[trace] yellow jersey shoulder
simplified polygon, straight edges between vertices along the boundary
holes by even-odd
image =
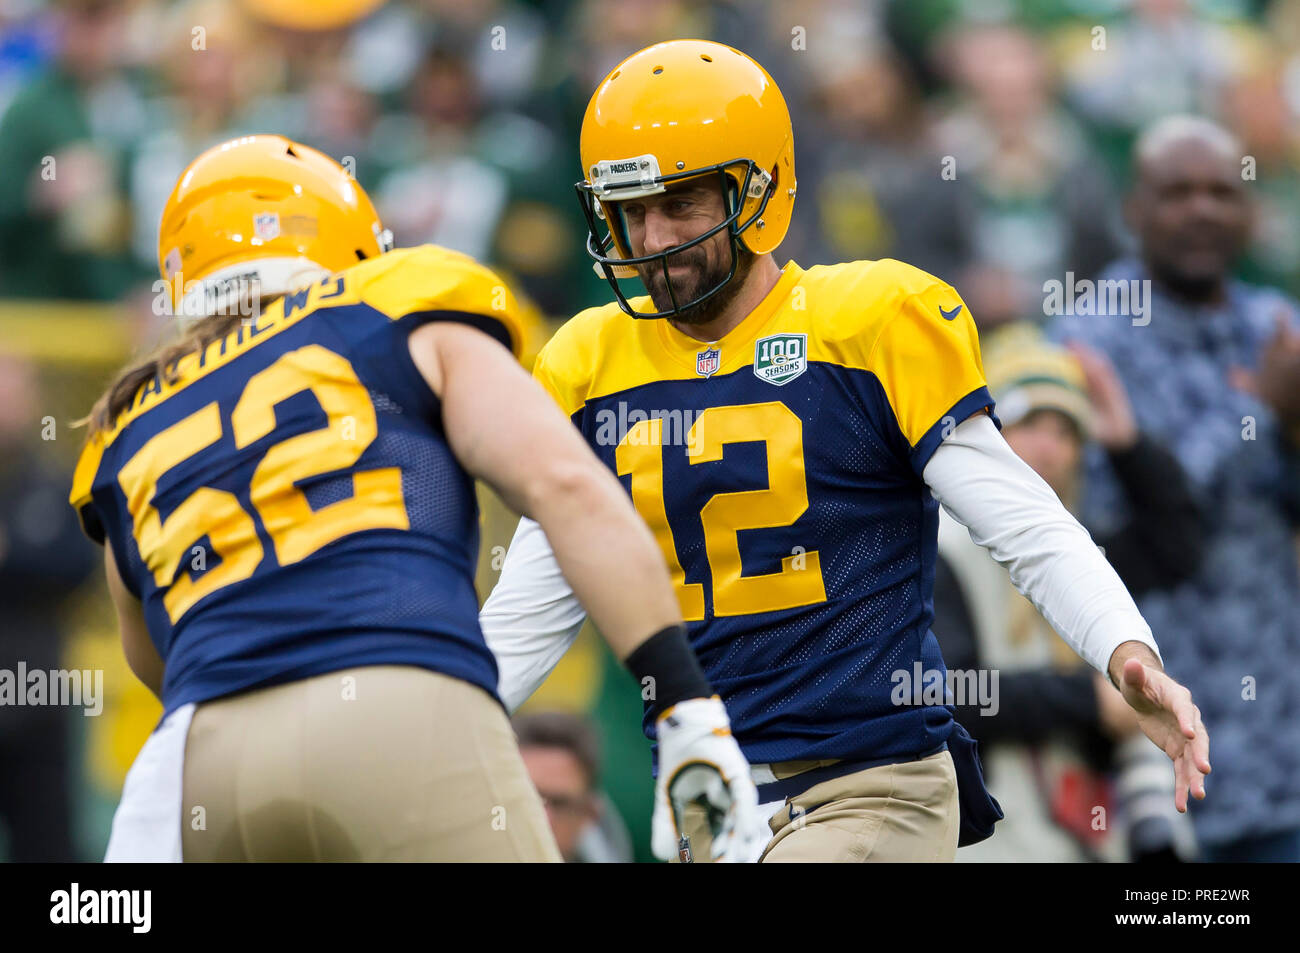
[[[461,253],[431,244],[390,251],[273,301],[254,321],[178,359],[168,379],[142,383],[128,407],[107,432],[94,435],[83,448],[74,476],[70,499],[77,508],[89,501],[91,486],[105,450],[132,420],[205,374],[261,343],[326,303],[345,304],[363,303],[394,320],[413,314],[443,311],[482,318],[478,324],[498,338],[507,338],[515,356],[521,355],[526,337],[520,306],[505,282],[491,270]]]
[[[478,316],[498,323],[508,335],[512,351],[518,356],[522,353],[526,336],[520,305],[506,282],[493,271],[469,256],[437,245],[427,244],[392,251],[349,268],[344,274],[364,303],[396,320],[411,314],[443,311]]]
[[[961,303],[955,291],[940,279],[916,267],[894,259],[883,259],[809,267],[799,283],[808,299],[801,305],[807,308],[814,321],[816,333],[823,341],[859,345],[849,349],[856,353],[864,346],[868,349],[888,322],[902,311],[908,300],[916,296],[942,298],[954,305]]]
[[[593,395],[598,371],[613,358],[646,360],[646,352],[640,338],[652,322],[633,319],[623,311],[616,301],[581,311],[562,325],[538,354],[533,374],[568,415],[572,415]],[[635,309],[649,300],[647,295],[629,301]]]
[[[899,427],[910,446],[932,450],[932,432],[938,421],[955,410],[967,415],[987,402],[976,326],[968,308],[952,286],[925,271],[894,259],[808,269],[806,303],[816,338],[808,343],[810,355],[871,373],[879,381]]]
[[[98,433],[88,438],[81,451],[75,468],[68,500],[81,517],[83,507],[90,502],[94,480],[103,457],[105,446],[103,436]],[[83,519],[83,526],[96,542],[102,542],[102,538],[92,532]]]

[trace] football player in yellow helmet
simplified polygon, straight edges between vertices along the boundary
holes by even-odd
[[[580,147],[584,179],[577,186],[590,231],[589,253],[614,290],[615,302],[582,312],[561,328],[538,356],[533,373],[625,487],[657,538],[697,655],[720,695],[754,774],[772,835],[764,861],[952,860],[958,846],[988,837],[1002,812],[984,787],[973,743],[946,706],[952,692],[979,681],[947,671],[931,628],[939,504],[984,542],[1074,650],[1119,686],[1145,731],[1175,761],[1177,807],[1203,794],[1209,742],[1189,692],[1163,672],[1155,640],[1126,590],[1086,533],[1002,439],[982,369],[975,323],[956,291],[938,278],[895,260],[863,261],[805,268],[773,259],[790,223],[796,191],[790,114],[768,72],[739,50],[696,39],[651,45],[620,63],[597,87],[584,118]],[[500,694],[512,708],[526,699],[570,642],[582,618],[536,524],[524,519],[479,621],[502,666]],[[688,808],[672,823],[698,849],[710,834],[701,812]],[[621,282],[638,277],[649,294],[629,298]]]
[[[649,48],[624,62],[605,79],[588,105],[581,132],[580,153],[586,176],[576,187],[589,228],[588,251],[626,313],[639,318],[669,317],[696,325],[726,309],[763,255],[770,256],[785,236],[790,223],[796,190],[792,125],[783,95],[766,71],[743,53],[719,44],[681,41]],[[680,200],[699,191],[702,199],[722,199],[722,219],[689,238],[666,248],[635,241],[646,199],[671,193]],[[632,308],[617,279],[640,275],[655,304],[653,311]],[[767,280],[776,269],[768,257],[763,270]]]
[[[383,227],[368,196],[342,166],[319,151],[276,135],[238,137],[204,152],[184,171],[166,202],[159,233],[159,268],[183,327],[206,315],[253,307],[250,298],[270,299],[393,249],[392,233]]]
[[[70,497],[88,534],[102,545],[128,663],[163,702],[165,716],[129,773],[108,849],[109,860],[556,860],[560,857],[497,696],[497,666],[479,630],[474,580],[478,543],[474,476],[545,526],[563,568],[614,651],[671,714],[663,750],[716,815],[722,853],[748,858],[761,843],[754,787],[735,740],[692,711],[717,703],[688,645],[668,577],[652,538],[619,487],[515,359],[522,344],[517,303],[498,277],[466,256],[431,245],[395,250],[364,191],[334,160],[280,136],[249,136],[200,155],[182,175],[162,215],[159,268],[195,313],[179,341],[124,372],[96,406]],[[505,833],[491,822],[498,807],[510,816]],[[207,824],[181,823],[201,805]]]

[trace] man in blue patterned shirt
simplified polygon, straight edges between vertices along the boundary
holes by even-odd
[[[1300,319],[1296,304],[1277,291],[1241,284],[1229,274],[1249,235],[1252,211],[1244,172],[1250,167],[1230,133],[1205,120],[1174,116],[1152,126],[1137,143],[1136,183],[1126,212],[1139,244],[1139,258],[1116,262],[1100,277],[1094,303],[1054,322],[1057,337],[1082,341],[1107,353],[1129,391],[1140,428],[1173,450],[1187,473],[1206,522],[1208,550],[1200,571],[1182,585],[1144,595],[1139,606],[1162,645],[1169,673],[1192,689],[1215,741],[1212,797],[1191,807],[1204,858],[1214,861],[1300,861],[1300,577],[1297,570],[1297,529],[1300,525]],[[1123,497],[1102,453],[1089,460],[1083,521],[1100,529],[1123,519]],[[1144,302],[1140,312],[1106,305],[1104,288],[1130,290],[1127,300]]]

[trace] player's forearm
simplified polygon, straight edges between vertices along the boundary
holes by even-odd
[[[655,718],[682,701],[712,696],[713,690],[692,651],[663,560],[648,529],[635,513],[615,478],[592,460],[593,466],[560,469],[543,462],[529,482],[522,501],[545,533],[536,533],[523,521],[503,568],[503,578],[479,616],[486,640],[498,658],[500,696],[512,710],[529,696],[566,650],[582,620],[571,604],[575,593],[615,653],[635,677]]]
[[[488,481],[510,506],[540,523],[572,588],[618,657],[625,658],[653,633],[682,620],[662,557],[647,527],[636,513],[616,477],[604,467],[540,386],[527,376],[500,345],[480,332],[462,326],[427,325],[412,332],[409,342],[413,360],[432,390],[441,397],[444,428],[456,457],[469,472]]]
[[[127,636],[126,630],[123,630],[123,643],[127,664],[132,672],[152,693],[155,697],[161,700],[164,680],[164,666],[161,659],[151,645],[144,646],[138,639],[133,640]]]
[[[118,571],[111,546],[105,546],[105,567],[110,596],[116,611],[125,658],[131,671],[157,697],[161,700],[164,675],[164,663],[150,637],[140,602],[125,588]]]
[[[1013,582],[1075,651],[1099,671],[1105,672],[1113,653],[1123,642],[1143,642],[1158,657],[1157,645],[1124,585],[1083,528],[1065,509],[1048,486],[1010,450],[989,419],[983,416],[961,423],[935,453],[924,474],[935,497],[1009,573]]]
[[[501,576],[480,613],[480,624],[487,644],[497,658],[499,675],[498,694],[512,713],[538,688],[572,643],[586,616],[569,582],[562,573],[550,543],[537,521],[522,518],[503,564]],[[627,654],[616,649],[641,686],[645,700],[660,711],[682,700],[709,695],[713,692],[693,654],[682,625],[671,625],[638,642]]]
[[[535,692],[573,643],[587,616],[561,571],[540,525],[525,516],[521,520],[507,552],[497,582],[480,611],[479,621],[486,643],[496,658],[499,673],[498,692],[507,709],[513,712]]]
[[[616,479],[604,469],[575,468],[550,481],[538,480],[529,515],[543,527],[563,574],[617,657],[623,661],[653,633],[681,621],[679,608],[662,557],[649,530],[634,511]]]

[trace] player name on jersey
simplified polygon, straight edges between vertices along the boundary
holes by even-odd
[[[165,661],[164,710],[250,688],[359,665],[397,663],[424,666],[496,692],[496,667],[478,626],[474,582],[479,530],[473,482],[457,462],[441,430],[438,402],[411,361],[406,338],[422,322],[452,320],[480,327],[517,351],[522,340],[517,305],[496,276],[461,254],[431,246],[388,252],[284,297],[145,383],[111,429],[87,442],[74,477],[71,500],[89,534],[112,545],[124,585],[142,601],[150,634]]]

